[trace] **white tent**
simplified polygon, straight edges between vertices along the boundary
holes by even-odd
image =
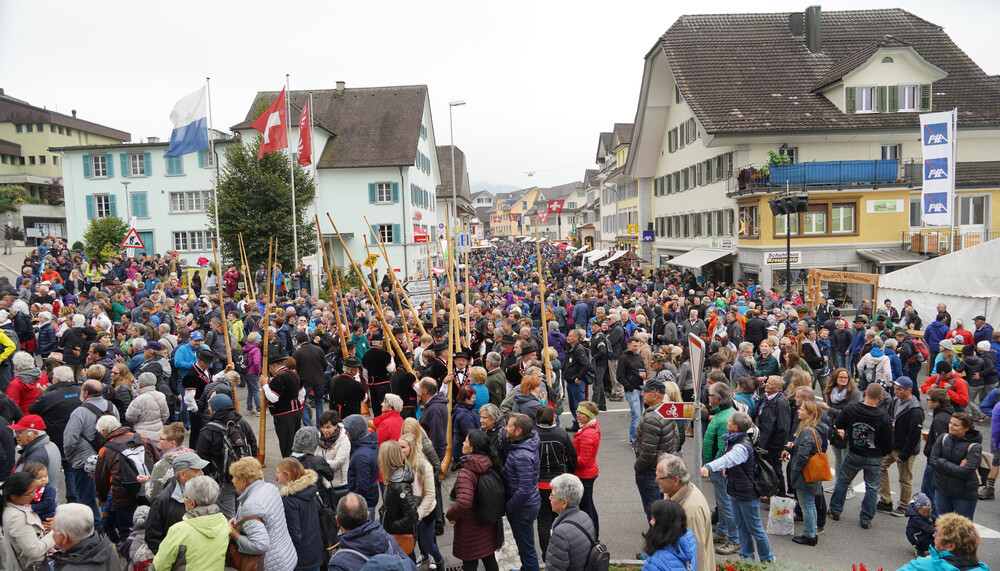
[[[877,302],[880,306],[885,299],[890,299],[895,307],[902,308],[905,300],[911,300],[925,327],[934,318],[937,304],[944,303],[954,319],[962,319],[968,328],[976,315],[984,315],[990,323],[1000,323],[1000,275],[996,270],[996,265],[1000,259],[1000,240],[993,240],[880,276]]]

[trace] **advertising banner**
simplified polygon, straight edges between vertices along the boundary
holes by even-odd
[[[928,226],[952,226],[955,210],[954,189],[957,110],[920,115],[921,127],[921,143],[923,161],[922,214],[923,223]]]

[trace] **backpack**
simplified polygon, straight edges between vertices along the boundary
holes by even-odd
[[[922,339],[913,338],[909,340],[914,350],[916,361],[921,363],[926,362],[929,358],[929,349]]]
[[[94,405],[90,403],[84,403],[82,406],[93,414],[99,419],[104,416],[114,416],[113,410],[114,404],[109,402],[108,407],[106,411],[102,411]],[[95,453],[99,451],[102,446],[102,438],[96,430],[96,419],[95,422],[95,437],[92,439],[85,439],[91,446]]]
[[[239,351],[233,361],[234,367],[235,370],[242,375],[246,375],[248,373],[250,366],[249,354],[243,351]]]
[[[578,523],[571,520],[566,520],[565,523],[572,525],[581,531],[591,544],[586,560],[584,571],[610,571],[610,554],[605,543],[594,541],[584,528]]]
[[[18,311],[15,311],[12,320],[15,332],[20,343],[25,343],[31,340],[35,339],[34,329],[32,324],[31,317]]]
[[[229,421],[224,425],[218,421],[211,421],[205,425],[206,429],[211,428],[222,432],[223,456],[223,462],[221,466],[215,466],[218,470],[216,477],[217,480],[224,479],[229,472],[230,465],[240,459],[252,455],[252,450],[238,422]]]
[[[141,496],[145,484],[138,482],[138,476],[150,477],[153,467],[153,461],[146,449],[143,438],[140,434],[135,433],[127,442],[116,442],[110,441],[105,444],[106,447],[119,453],[120,457],[121,485],[125,492],[133,496]]]
[[[505,512],[506,491],[499,470],[491,468],[484,473],[480,475],[476,486],[474,518],[480,525],[495,525],[500,521]]]
[[[778,478],[773,468],[768,460],[768,452],[762,448],[753,446],[754,462],[752,477],[756,494],[761,497],[770,497],[777,493],[779,486]],[[745,462],[742,466],[741,467],[745,466]]]
[[[335,507],[330,505],[330,499],[325,490],[318,489],[317,494],[319,517],[320,531],[325,551],[329,551],[339,544],[339,527],[335,518]]]

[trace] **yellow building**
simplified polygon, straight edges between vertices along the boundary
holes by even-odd
[[[492,236],[509,236],[532,235],[534,220],[524,215],[536,205],[534,204],[542,192],[537,186],[508,193],[498,193],[494,200],[495,207],[491,213],[490,232]]]

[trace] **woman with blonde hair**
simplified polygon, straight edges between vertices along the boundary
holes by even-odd
[[[956,513],[946,513],[935,520],[934,544],[930,548],[930,556],[915,559],[898,570],[901,571],[943,571],[970,570],[989,571],[990,567],[978,560],[978,550],[981,539],[974,523],[969,519]]]
[[[793,454],[783,453],[785,459],[791,458],[789,466],[789,486],[794,489],[803,513],[804,529],[802,535],[792,538],[795,543],[812,546],[817,545],[817,520],[816,497],[823,493],[820,481],[807,481],[803,473],[810,458],[815,454],[823,450],[823,437],[828,429],[826,424],[821,422],[821,411],[814,400],[808,399],[798,409],[798,426],[794,436]]]
[[[399,443],[394,440],[388,440],[379,446],[378,463],[385,485],[382,504],[379,509],[379,518],[384,529],[397,540],[404,552],[408,554],[412,553],[414,544],[414,530],[418,520],[417,508],[419,501],[413,492],[414,473],[408,465]]]
[[[418,443],[416,434],[403,434],[399,440],[399,444],[407,463],[415,473],[413,485],[413,494],[420,500],[417,509],[418,522],[416,528],[416,539],[422,554],[421,560],[428,558],[440,569],[444,568],[442,556],[437,545],[434,530],[435,525],[434,510],[437,504],[434,484],[435,474],[431,465],[424,456]]]
[[[111,374],[111,381],[112,387],[117,393],[123,402],[126,410],[132,401],[134,394],[133,384],[135,380],[131,372],[124,363],[117,363],[112,367]]]
[[[318,477],[315,471],[305,469],[297,458],[284,458],[277,463],[276,476],[278,484],[283,486],[280,490],[288,531],[297,554],[298,562],[294,569],[304,571],[319,568],[323,561],[325,548],[321,536],[315,532],[319,527],[317,484]]]
[[[244,457],[231,464],[229,471],[234,486],[239,495],[237,499],[238,511],[230,535],[241,553],[253,555],[263,555],[263,571],[284,571],[297,565],[297,553],[288,531],[283,504],[279,490],[274,485],[264,481],[262,468],[256,457]]]

